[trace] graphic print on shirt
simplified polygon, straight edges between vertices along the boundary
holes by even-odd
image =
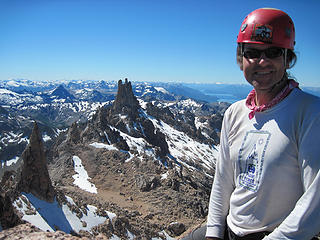
[[[239,182],[240,186],[252,191],[256,192],[259,186],[262,171],[265,152],[267,148],[271,134],[265,131],[256,131],[248,131],[245,136],[242,143],[241,147],[239,151],[238,162],[240,169],[240,173]]]

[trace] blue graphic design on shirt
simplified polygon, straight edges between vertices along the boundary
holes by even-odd
[[[256,192],[259,186],[262,171],[265,152],[268,145],[271,134],[265,131],[248,131],[245,136],[239,151],[238,162],[240,169],[240,173],[239,182],[240,186],[252,191]]]

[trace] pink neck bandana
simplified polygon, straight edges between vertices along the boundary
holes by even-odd
[[[281,101],[287,96],[289,95],[289,94],[294,88],[298,87],[299,83],[298,83],[292,79],[290,79],[289,82],[281,91],[276,97],[272,99],[272,101],[266,104],[260,106],[256,106],[255,98],[256,94],[255,90],[253,89],[249,94],[246,99],[246,105],[251,111],[249,114],[249,119],[251,120],[254,116],[256,112],[261,112],[271,108],[272,107]]]

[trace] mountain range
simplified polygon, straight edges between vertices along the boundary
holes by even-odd
[[[60,131],[65,131],[73,122],[78,121],[82,122],[87,121],[97,109],[103,105],[110,105],[115,98],[117,91],[117,84],[114,80],[109,82],[103,81],[81,81],[59,82],[40,82],[21,79],[19,80],[9,80],[0,82],[0,120],[3,124],[1,125],[0,148],[0,160],[9,160],[14,158],[21,153],[27,142],[27,137],[30,135],[33,124],[33,120],[37,120],[45,141],[47,145],[52,143],[52,140],[58,135]],[[171,108],[177,108],[181,107],[192,110],[196,106],[188,106],[187,100],[191,97],[195,100],[200,102],[201,109],[194,109],[194,111],[203,112],[207,111],[206,115],[213,109],[218,108],[221,104],[223,109],[227,104],[212,102],[205,102],[201,99],[217,100],[215,97],[208,97],[199,91],[192,89],[181,84],[158,83],[154,84],[146,83],[135,83],[133,86],[133,93],[140,99],[147,101],[159,101],[163,99],[164,103],[158,102],[164,106],[170,103]]]
[[[171,239],[179,236],[194,226],[203,222],[207,214],[207,205],[218,151],[219,135],[223,114],[229,103],[203,101],[204,94],[180,84],[167,84],[131,83],[126,79],[122,81],[74,81],[61,83],[35,82],[28,80],[13,80],[1,82],[0,93],[0,116],[1,126],[0,133],[1,181],[2,185],[0,202],[4,206],[0,221],[3,230],[0,234],[11,234],[12,230],[40,234],[49,234],[42,231],[62,234],[59,230],[71,237],[83,237],[101,239]],[[29,230],[34,225],[37,230]]]

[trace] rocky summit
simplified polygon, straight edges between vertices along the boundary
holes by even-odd
[[[204,222],[208,211],[208,203],[218,150],[219,136],[223,113],[226,107],[209,105],[189,99],[170,100],[156,99],[148,95],[148,100],[135,96],[131,82],[118,80],[117,94],[114,101],[98,106],[86,121],[81,120],[75,121],[66,129],[59,132],[50,145],[44,144],[43,135],[36,121],[27,144],[19,159],[1,168],[2,177],[0,202],[3,210],[0,221],[3,230],[0,235],[10,239],[14,232],[36,239],[48,237],[56,239],[169,239],[178,238],[194,227]],[[57,89],[64,92],[61,97],[67,92],[61,87]]]

